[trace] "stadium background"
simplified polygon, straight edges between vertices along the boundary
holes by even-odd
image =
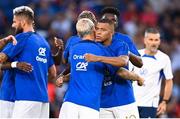
[[[16,7],[22,5],[27,5],[34,9],[36,19],[35,22],[37,32],[44,36],[52,47],[52,52],[55,53],[57,49],[55,48],[53,38],[55,36],[62,38],[65,43],[69,36],[76,34],[75,27],[76,20],[79,13],[84,10],[89,10],[93,12],[98,19],[101,15],[100,14],[101,9],[107,6],[113,6],[117,7],[121,11],[121,15],[119,19],[119,26],[117,30],[121,32],[129,34],[133,39],[139,49],[143,48],[143,37],[144,31],[147,27],[154,26],[159,28],[161,32],[161,36],[162,42],[160,48],[163,52],[167,53],[170,57],[172,62],[172,67],[174,75],[174,86],[171,99],[168,105],[168,113],[162,116],[165,117],[171,117],[175,118],[180,117],[180,0],[0,0],[0,37],[2,37],[12,33],[11,25],[12,23],[12,10]],[[62,88],[58,88],[53,85],[50,81],[48,84],[49,91],[48,89],[51,105],[51,117],[58,117],[59,109],[62,102],[62,98],[66,88],[68,87],[66,83]],[[64,65],[57,65],[57,72],[63,71]]]

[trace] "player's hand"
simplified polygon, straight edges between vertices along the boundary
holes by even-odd
[[[64,84],[63,83],[64,78],[63,80],[64,76],[61,76],[57,78],[56,82],[56,86],[60,87]]]
[[[89,62],[97,62],[98,60],[98,56],[92,54],[86,53],[84,56],[86,61]]]
[[[62,39],[58,39],[57,37],[54,37],[54,42],[56,47],[57,47],[61,50],[65,49],[64,48],[64,43]]]
[[[23,71],[26,72],[32,72],[33,69],[31,64],[24,62],[17,62],[17,67],[18,69]]]
[[[166,110],[167,106],[166,102],[162,101],[159,105],[157,109],[157,115],[164,114]]]
[[[141,86],[146,85],[144,84],[145,80],[141,77],[139,76],[138,80],[137,81],[138,85]]]
[[[12,42],[14,46],[15,45],[17,44],[17,41],[13,35],[10,35],[4,38],[4,39],[8,41],[6,42]]]

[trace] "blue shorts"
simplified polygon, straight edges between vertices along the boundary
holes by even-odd
[[[156,116],[157,108],[153,107],[138,107],[139,114],[140,118],[156,118]]]

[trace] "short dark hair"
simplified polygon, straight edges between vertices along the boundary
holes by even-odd
[[[100,23],[107,23],[111,25],[114,25],[113,21],[106,18],[102,19],[101,19],[97,22]]]
[[[23,16],[27,18],[28,18],[29,21],[33,22],[34,20],[34,13],[32,9],[30,7],[26,6],[19,6],[21,7],[16,7],[13,11],[13,15],[18,16]]]
[[[160,32],[157,28],[151,27],[152,28],[147,28],[145,31],[144,36],[146,37],[147,34],[150,33],[156,34],[160,34]]]
[[[117,8],[113,7],[105,7],[104,10],[103,8],[101,12],[102,16],[107,13],[114,14],[119,18],[120,14],[120,12]]]
[[[147,28],[145,31],[145,33],[160,33],[158,29],[156,28],[150,27],[152,28]]]

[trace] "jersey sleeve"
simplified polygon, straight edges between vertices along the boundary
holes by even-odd
[[[173,77],[172,71],[170,58],[167,56],[166,60],[166,64],[164,68],[163,67],[163,72],[166,79],[172,79]]]
[[[137,48],[134,43],[132,39],[128,36],[126,36],[127,44],[128,42],[129,51],[134,54],[138,56],[140,56],[140,55]]]
[[[67,41],[66,45],[65,46],[64,53],[63,51],[63,56],[65,60],[68,60],[69,54],[71,43],[73,37],[70,37]]]
[[[26,43],[27,37],[26,35],[26,38],[23,34],[19,34],[21,35],[18,35],[15,37],[17,41],[17,43],[18,44],[14,45],[11,43],[8,44],[7,47],[4,48],[2,52],[6,54],[10,60],[11,60],[15,57],[22,51],[23,51],[23,49]]]

